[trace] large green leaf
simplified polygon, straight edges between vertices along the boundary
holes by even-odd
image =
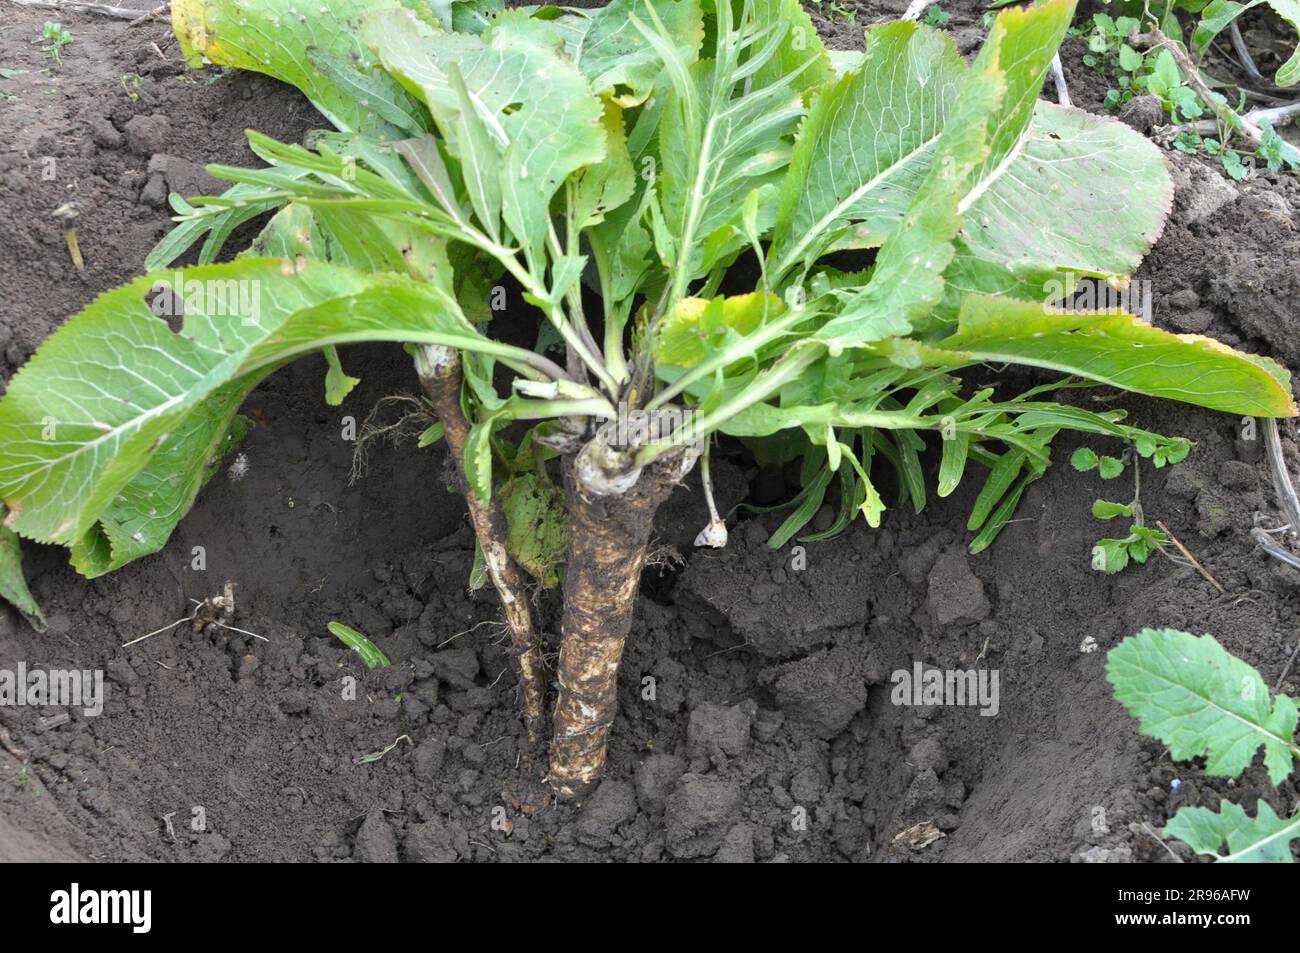
[[[663,67],[661,56],[636,28],[629,16],[634,13],[645,18],[651,7],[673,39],[675,48],[690,62],[697,56],[703,36],[703,25],[699,0],[614,0],[597,11],[576,11],[566,37],[568,55],[588,79],[595,94],[613,97],[623,107],[639,105],[650,96]]]
[[[1257,818],[1251,818],[1241,806],[1225,800],[1221,802],[1219,814],[1205,807],[1182,807],[1165,827],[1162,833],[1183,840],[1198,853],[1213,856],[1224,862],[1257,863],[1293,863],[1291,842],[1300,838],[1300,815],[1287,819],[1279,818],[1267,801],[1259,799],[1257,809]],[[1220,853],[1225,844],[1228,851],[1227,856]]]
[[[533,250],[540,249],[547,235],[550,199],[571,172],[602,159],[605,147],[601,104],[578,69],[559,54],[504,29],[492,29],[488,41],[472,35],[440,33],[409,14],[391,12],[368,18],[362,35],[388,70],[426,103],[446,141],[450,152],[460,160],[466,185],[482,224],[492,230],[498,211],[517,240]]]
[[[918,236],[907,237],[915,252],[906,260],[933,264],[951,255],[944,273],[943,300],[931,324],[937,326],[954,317],[962,295],[973,291],[1005,294],[1036,301],[1063,299],[1074,275],[1096,276],[1115,282],[1130,273],[1158,236],[1172,204],[1172,184],[1159,149],[1123,124],[1037,100],[1053,54],[1073,13],[1074,0],[1049,0],[1034,6],[1001,11],[975,64],[968,70],[944,36],[917,24],[887,24],[869,31],[863,64],[828,87],[815,101],[798,137],[773,236],[770,265],[779,277],[808,269],[822,253],[839,248],[879,246],[897,232],[906,215],[938,211],[930,202],[917,206],[916,194],[934,163],[941,130],[949,123],[962,86],[991,71],[1004,78],[1005,93],[988,113],[986,155],[964,181],[957,209],[963,222],[950,253],[940,235],[951,229],[945,222],[929,250]]]
[[[1001,293],[1036,301],[1063,299],[1071,286],[1071,275],[1095,276],[1117,284],[1130,274],[1158,237],[1172,205],[1173,188],[1166,162],[1152,142],[1119,122],[1039,100],[1033,107],[1033,121],[1013,155],[988,173],[960,206],[965,219],[954,261],[946,273],[946,308],[953,313],[965,292]]]
[[[1068,373],[1134,392],[1184,402],[1236,414],[1276,417],[1295,416],[1296,408],[1290,394],[1290,375],[1272,360],[1235,351],[1207,337],[1169,333],[1146,324],[1130,314],[1062,310],[1045,305],[994,296],[969,295],[962,304],[956,333],[931,346],[908,340],[893,342],[887,347],[893,360],[906,366],[926,365],[953,367],[982,362],[1014,362]]]
[[[219,469],[223,458],[239,444],[249,429],[249,420],[236,414],[240,404],[269,370],[248,375],[218,389],[215,393],[199,402],[129,483],[120,491],[86,534],[71,546],[72,563],[82,575],[94,578],[162,548],[205,484]]]
[[[1274,785],[1287,777],[1299,752],[1294,738],[1298,715],[1296,702],[1285,694],[1272,697],[1258,671],[1225,651],[1211,635],[1197,636],[1171,629],[1146,629],[1120,643],[1108,655],[1107,678],[1114,687],[1116,698],[1139,720],[1142,733],[1163,741],[1176,761],[1206,755],[1206,773],[1216,776],[1237,777],[1249,766],[1260,746],[1264,747],[1264,761]]]
[[[796,90],[806,93],[822,87],[833,78],[830,57],[803,3],[799,0],[752,0],[751,9],[755,22],[762,24],[781,24],[786,30],[774,56],[755,73],[754,86],[764,87],[792,73],[795,77],[792,84]],[[732,2],[738,12],[744,5],[740,2]]]
[[[146,276],[100,297],[51,336],[13,380],[0,406],[0,497],[10,510],[6,523],[21,535],[43,541],[84,545],[87,531],[159,451],[185,430],[200,402],[230,383],[322,347],[366,340],[411,341],[474,349],[480,346],[506,357],[518,350],[483,339],[440,288],[397,276],[367,274],[339,266],[305,260],[243,259],[232,263]],[[160,282],[181,290],[186,314],[178,334],[152,312],[146,297]],[[198,469],[207,463],[207,455],[177,462]],[[125,525],[131,521],[110,513],[110,518]]]
[[[397,0],[334,0],[308,7],[299,0],[175,0],[171,5],[173,27],[187,62],[197,68],[203,61],[260,72],[298,87],[339,130],[383,132],[396,128],[415,135],[426,127],[417,106],[394,79],[375,69],[376,61],[356,39],[361,21],[366,14],[401,10],[407,5]],[[423,4],[412,3],[408,6],[432,21]]]
[[[968,71],[949,36],[913,22],[897,22],[872,28],[867,34],[863,63],[817,95],[798,134],[788,175],[784,179],[770,253],[776,271],[810,263],[830,248],[878,246],[905,212],[929,168],[936,143]]]
[[[657,134],[662,167],[657,183],[660,205],[651,205],[657,223],[656,245],[674,277],[673,299],[681,298],[687,282],[734,258],[736,252],[750,242],[738,227],[750,192],[757,190],[760,197],[754,212],[761,232],[770,228],[775,209],[773,199],[790,158],[791,137],[805,108],[797,84],[802,74],[794,71],[812,69],[817,61],[811,57],[799,65],[777,68],[791,23],[742,20],[732,24],[726,4],[718,9],[714,57],[688,66],[681,60],[668,68],[672,81]],[[664,36],[649,31],[663,53],[670,45]]]
[[[854,292],[841,292],[842,307],[837,316],[818,330],[817,339],[827,342],[832,352],[912,331],[915,324],[926,318],[943,299],[944,273],[955,253],[953,241],[961,227],[960,202],[970,190],[971,179],[986,161],[992,139],[990,116],[996,116],[1007,91],[1006,75],[994,57],[985,57],[967,76],[956,104],[952,107],[935,146],[928,176],[912,197],[910,207],[887,236],[866,286]]]

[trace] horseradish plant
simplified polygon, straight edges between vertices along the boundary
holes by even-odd
[[[1107,674],[1117,699],[1139,720],[1141,733],[1164,742],[1174,760],[1184,761],[1204,755],[1206,775],[1239,778],[1263,746],[1263,763],[1274,785],[1291,775],[1300,752],[1295,733],[1300,712],[1296,700],[1284,694],[1271,695],[1258,671],[1225,651],[1213,637],[1168,629],[1147,629],[1117,645],[1108,655]],[[1194,851],[1228,862],[1293,862],[1291,843],[1300,838],[1300,813],[1281,819],[1265,800],[1259,799],[1254,819],[1235,803],[1222,800],[1218,813],[1205,807],[1182,806],[1162,831],[1188,844]]]
[[[269,373],[304,354],[325,352],[327,400],[338,403],[351,387],[334,348],[361,340],[405,343],[455,466],[488,576],[500,596],[518,664],[524,719],[533,738],[543,730],[547,685],[527,577],[563,573],[564,601],[548,780],[562,797],[580,796],[598,780],[616,707],[616,677],[656,509],[719,433],[745,440],[769,459],[801,458],[810,488],[841,480],[845,523],[858,511],[874,526],[885,508],[871,472],[881,458],[896,468],[912,506],[925,504],[924,433],[941,447],[937,493],[949,495],[973,464],[988,470],[969,524],[984,547],[1049,463],[1052,440],[1063,428],[1116,439],[1164,460],[1186,452],[1186,443],[1125,426],[1122,411],[1093,412],[1047,399],[1060,381],[1015,394],[962,387],[960,368],[1011,363],[1238,414],[1294,415],[1285,371],[1204,338],[1166,334],[1127,315],[1053,308],[1080,275],[1121,286],[1161,230],[1172,193],[1159,151],[1123,125],[1037,100],[1045,72],[1074,12],[1074,0],[1001,11],[980,54],[968,65],[945,34],[909,21],[871,27],[857,64],[838,76],[797,0],[617,0],[601,10],[497,9],[487,0],[425,4],[411,0],[175,0],[173,25],[189,60],[257,70],[299,87],[336,128],[303,147],[248,134],[266,169],[209,168],[235,185],[220,198],[173,199],[180,224],[147,262],[162,267],[204,237],[199,267],[151,274],[100,297],[46,342],[0,401],[0,495],[19,536],[69,546],[75,567],[93,577],[160,548],[239,431],[238,405]],[[564,356],[495,336],[487,298],[511,281]],[[236,225],[273,211],[251,251],[227,264],[210,264]],[[172,328],[147,296],[161,280],[185,307]],[[567,553],[549,557],[530,542],[567,538]],[[721,545],[726,530],[716,521],[701,537]]]

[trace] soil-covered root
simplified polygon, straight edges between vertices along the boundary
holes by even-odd
[[[617,674],[636,604],[655,513],[698,457],[697,449],[682,451],[642,469],[629,489],[614,493],[598,493],[592,483],[608,487],[584,466],[584,456],[602,444],[599,436],[574,459],[566,462],[565,477],[570,523],[570,544],[565,578],[561,649],[558,668],[559,693],[554,713],[548,782],[561,798],[581,798],[595,787],[606,759],[608,736],[617,711]]]
[[[443,434],[453,461],[454,478],[466,501],[476,537],[483,552],[486,570],[500,598],[509,630],[521,685],[523,715],[530,741],[537,742],[542,738],[545,707],[545,683],[542,671],[542,658],[525,589],[524,575],[506,550],[507,528],[504,513],[495,497],[486,504],[470,487],[464,470],[465,448],[471,429],[462,407],[462,375],[459,357],[453,349],[427,345],[418,352],[416,365],[423,389],[443,427]]]

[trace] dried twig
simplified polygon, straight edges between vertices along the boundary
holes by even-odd
[[[902,17],[903,20],[918,20],[927,7],[931,5],[936,0],[911,0]]]
[[[137,26],[161,16],[166,15],[169,11],[170,3],[165,3],[130,21],[127,25],[129,27]],[[154,50],[159,48],[154,43]]]
[[[1227,591],[1192,554],[1187,548],[1169,529],[1162,521],[1156,520],[1156,526],[1167,535],[1182,555],[1190,564],[1195,569],[1222,594]]]
[[[1173,857],[1175,862],[1180,863],[1184,862],[1182,858],[1172,849],[1166,841],[1162,838],[1144,821],[1141,826],[1145,832],[1151,836],[1158,843]]]
[[[141,10],[79,0],[9,0],[15,4],[21,6],[55,10],[65,10],[94,13],[115,18],[133,21],[143,20],[167,8],[165,6],[146,13],[143,18]]]
[[[1273,690],[1275,694],[1279,692],[1283,683],[1290,672],[1300,651],[1300,639],[1297,643],[1276,682]]]
[[[2,747],[22,763],[26,763],[28,756],[28,752],[16,744],[5,727],[0,726],[0,747]]]
[[[183,623],[193,621],[197,614],[197,609],[194,614],[177,620],[153,631],[123,644],[122,648],[129,647],[143,641],[173,629]]]
[[[1300,114],[1300,101],[1280,106],[1249,111],[1241,115],[1242,120],[1258,125],[1265,120],[1275,127],[1291,124]],[[1175,127],[1176,132],[1193,131],[1203,134],[1218,132],[1218,120],[1206,119],[1188,123]]]
[[[1173,40],[1165,34],[1152,18],[1150,22],[1150,31],[1146,34],[1135,37],[1138,43],[1145,42],[1151,49],[1165,49],[1170,53],[1186,80],[1204,104],[1213,111],[1219,123],[1241,136],[1253,150],[1258,150],[1263,145],[1263,132],[1256,122],[1248,120],[1227,105],[1222,96],[1214,94],[1198,68],[1181,44]]]

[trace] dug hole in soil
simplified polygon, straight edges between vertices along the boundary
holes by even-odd
[[[1130,491],[1068,467],[1069,441],[990,551],[970,557],[964,525],[980,481],[974,478],[918,515],[893,504],[876,532],[858,521],[839,539],[773,552],[765,543],[783,515],[737,513],[726,550],[695,550],[690,543],[708,518],[695,474],[663,508],[622,675],[606,779],[583,805],[556,804],[536,795],[541,755],[527,751],[495,595],[465,591],[474,547],[462,500],[448,492],[443,450],[377,445],[364,478],[353,484],[345,417],[360,422],[383,395],[417,390],[410,364],[396,347],[347,350],[344,365],[364,381],[339,409],[322,402],[323,360],[303,360],[252,394],[244,477],[216,476],[164,551],[93,582],[76,576],[60,550],[28,546],[25,567],[51,625],[39,636],[8,608],[0,609],[0,668],[103,669],[109,688],[103,715],[0,707],[0,860],[326,861],[697,860],[732,861],[1169,861],[1188,852],[1153,835],[1181,805],[1266,799],[1287,815],[1297,799],[1292,782],[1274,790],[1258,766],[1236,783],[1208,778],[1141,737],[1104,682],[1105,651],[1145,625],[1209,632],[1274,683],[1296,646],[1298,573],[1263,559],[1247,536],[1255,513],[1274,508],[1259,440],[1241,439],[1241,421],[1194,408],[1087,390],[1085,401],[1130,408],[1135,424],[1196,441],[1182,466],[1142,472],[1142,499],[1225,588],[1222,595],[1194,570],[1160,558],[1112,577],[1090,569],[1090,547],[1109,528],[1089,515],[1093,499]],[[0,81],[0,367],[5,381],[61,321],[141,270],[145,254],[170,226],[165,195],[219,193],[203,163],[254,164],[241,133],[247,126],[291,142],[324,123],[294,90],[250,73],[186,72],[166,23],[137,25],[71,12],[61,18],[76,38],[49,76],[36,43],[47,13],[0,5],[0,66],[27,71]],[[1150,282],[1157,326],[1204,333],[1300,369],[1300,346],[1288,305],[1300,298],[1296,180],[1263,171],[1236,185],[1205,161],[1169,153],[1178,188],[1172,221],[1136,278]],[[999,710],[892,705],[890,673],[920,666],[998,672]],[[237,626],[269,638],[195,636],[187,627],[121,648],[218,592],[226,579],[236,584]],[[758,472],[738,452],[714,463],[720,505],[775,503],[792,495],[791,474]],[[897,2],[848,4],[856,19],[819,17],[831,44],[860,49],[862,27],[902,13]],[[367,633],[394,665],[370,672],[324,628],[334,618]],[[1078,104],[1098,112],[1103,93],[1071,40],[1062,52]],[[963,53],[979,44],[981,6],[945,4]],[[71,267],[55,207],[76,200],[84,273]],[[555,630],[557,604],[545,596],[542,620]],[[357,679],[357,700],[343,700],[343,678]],[[204,548],[206,570],[193,570],[194,547]],[[1296,695],[1300,678],[1294,669],[1282,689]]]

